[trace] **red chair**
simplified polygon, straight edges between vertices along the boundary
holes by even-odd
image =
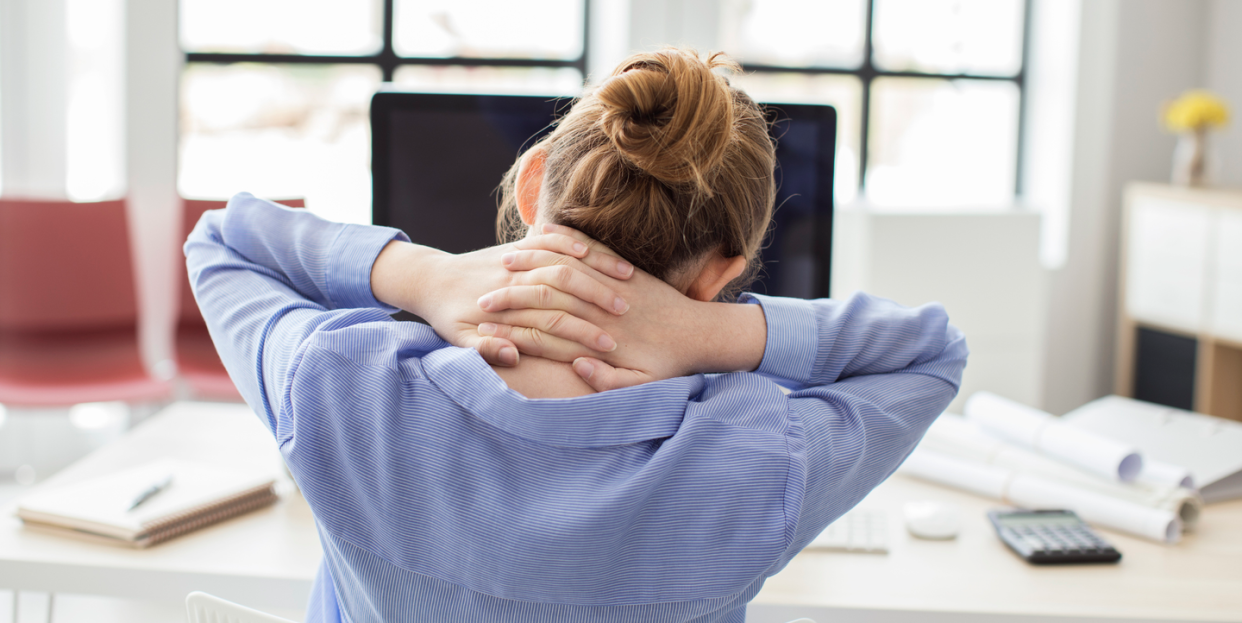
[[[180,307],[176,337],[177,364],[180,376],[196,398],[201,398],[238,401],[242,399],[219,357],[190,288],[184,260],[177,262],[180,267]],[[225,208],[226,201],[183,200],[183,225],[182,240],[186,239],[206,210]],[[291,207],[304,208],[304,199],[280,200],[278,202]]]
[[[152,377],[142,363],[138,341],[138,312],[125,202],[74,203],[66,201],[0,199],[0,403],[30,406],[49,406],[111,400],[140,401],[165,399],[171,395],[171,384]]]

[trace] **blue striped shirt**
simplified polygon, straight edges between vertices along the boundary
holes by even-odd
[[[274,436],[316,519],[325,554],[309,610],[309,621],[586,621],[743,622],[746,603],[815,536],[893,472],[956,393],[968,349],[938,304],[909,309],[861,293],[845,301],[785,299],[746,294],[744,300],[762,305],[769,331],[762,365],[752,373],[689,376],[569,399],[528,399],[510,389],[473,350],[452,347],[424,325],[394,321],[370,291],[370,268],[384,245],[405,235],[391,228],[337,224],[240,193],[224,209],[205,214],[185,245],[192,287],[231,377]]]

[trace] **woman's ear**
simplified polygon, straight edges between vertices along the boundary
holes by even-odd
[[[744,257],[738,256],[727,258],[715,251],[710,253],[708,259],[704,264],[698,275],[692,280],[686,292],[687,296],[693,299],[706,302],[714,300],[724,287],[743,273],[748,263]]]
[[[515,191],[518,209],[522,220],[526,225],[531,226],[535,224],[538,214],[538,207],[540,191],[542,186],[547,155],[546,150],[538,147],[526,152],[520,159]]]

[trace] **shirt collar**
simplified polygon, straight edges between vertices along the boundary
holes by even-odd
[[[703,390],[703,375],[676,378],[574,398],[530,399],[509,388],[473,349],[449,347],[436,350],[422,358],[423,369],[430,381],[471,415],[507,432],[534,442],[557,446],[586,448],[629,444],[669,437],[677,433],[689,399]]]

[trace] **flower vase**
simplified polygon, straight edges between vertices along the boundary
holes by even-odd
[[[1208,131],[1206,127],[1199,127],[1180,135],[1173,156],[1172,182],[1176,185],[1194,187],[1207,186],[1209,176]]]

